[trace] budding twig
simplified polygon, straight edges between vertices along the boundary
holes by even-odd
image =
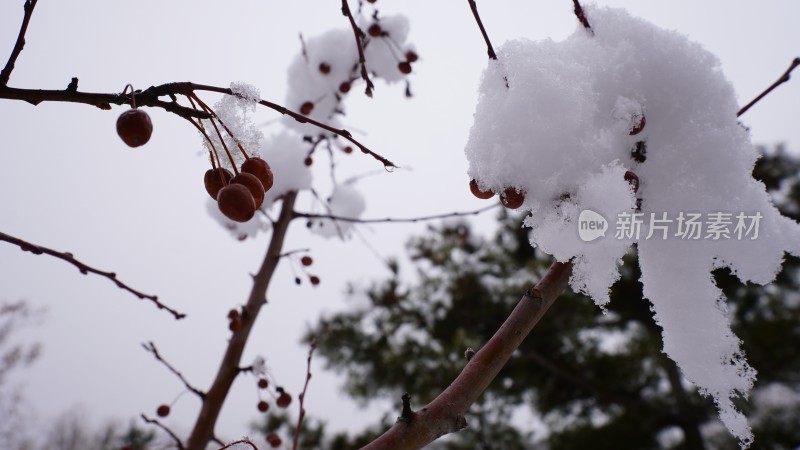
[[[183,374],[176,369],[169,363],[165,360],[161,356],[153,342],[150,342],[146,344],[142,344],[142,346],[146,351],[150,353],[169,370],[180,379],[187,389],[194,393],[202,399],[205,399],[206,393],[196,388],[190,384],[183,375]]]
[[[34,244],[4,233],[0,232],[0,240],[16,245],[23,251],[30,252],[36,255],[46,254],[68,262],[76,267],[83,274],[93,273],[106,278],[115,283],[119,288],[129,292],[141,299],[146,299],[151,301],[160,309],[164,309],[173,315],[176,320],[184,318],[185,314],[179,312],[165,305],[159,301],[157,296],[145,294],[137,290],[132,288],[118,279],[116,273],[112,272],[103,271],[88,265],[74,258],[71,252],[61,252],[42,246]]]
[[[17,59],[24,47],[25,43],[25,35],[36,4],[38,0],[26,0],[24,4],[24,16],[16,42],[5,66],[0,73],[0,86],[6,86],[13,70]]]
[[[363,48],[363,41],[365,34],[356,23],[349,7],[347,0],[342,0],[341,12],[348,18],[354,33],[359,56],[360,74],[366,85],[365,93],[368,97],[372,97],[372,93],[374,88],[374,84],[369,77],[368,72],[365,65],[366,61]]]
[[[794,59],[788,68],[779,79],[754,99],[746,105],[740,109],[737,113],[737,117],[741,116],[755,104],[777,87],[782,84],[789,81],[791,72],[797,67],[800,66],[800,58],[794,58]]]

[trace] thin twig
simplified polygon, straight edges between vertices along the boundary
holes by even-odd
[[[249,439],[244,438],[246,439],[242,439],[235,441],[234,441],[220,448],[219,450],[224,450],[238,444],[246,444],[250,446],[255,450],[259,450],[257,446]]]
[[[411,420],[399,420],[387,431],[373,442],[362,448],[362,450],[414,450],[422,448],[443,435],[463,429],[467,425],[464,415],[470,407],[485,390],[511,357],[514,352],[567,286],[572,269],[572,264],[555,262],[549,269],[544,278],[525,294],[503,324],[489,341],[475,354],[455,380],[428,405],[413,413]]]
[[[782,84],[790,80],[790,75],[793,70],[800,65],[800,57],[794,59],[788,68],[780,78],[763,92],[737,112],[737,117],[741,116],[755,104],[777,87]]]
[[[498,59],[489,38],[478,12],[476,2],[473,0],[468,0],[471,9],[474,17],[478,25],[484,40],[487,46],[487,52],[490,59],[496,60]]]
[[[293,217],[298,218],[323,219],[328,219],[336,221],[359,223],[413,223],[423,221],[427,221],[445,218],[467,216],[477,215],[487,211],[499,207],[499,202],[476,210],[461,212],[456,212],[411,218],[400,218],[364,219],[322,214],[295,212]]]
[[[170,429],[164,425],[160,423],[157,419],[152,419],[148,417],[144,414],[139,415],[146,423],[154,425],[160,428],[168,434],[175,442],[179,450],[185,450],[185,447],[181,441],[175,433]]]
[[[16,42],[5,66],[0,73],[0,86],[6,86],[13,70],[17,59],[24,47],[25,43],[25,35],[36,4],[38,0],[26,0],[24,4],[24,16]]]
[[[356,23],[348,4],[348,0],[342,0],[341,12],[348,18],[354,33],[355,38],[358,51],[360,68],[360,74],[366,85],[365,93],[368,97],[372,97],[374,85],[370,79],[365,65],[366,61],[363,48],[363,41],[365,34]]]
[[[302,391],[299,395],[299,408],[300,408],[298,420],[294,436],[292,449],[297,450],[302,427],[305,416],[304,402],[310,379],[311,379],[311,365],[312,357],[317,345],[316,340],[312,340],[310,346],[307,359],[307,369],[305,383]]]
[[[146,344],[142,344],[143,348],[150,353],[169,370],[180,379],[187,389],[194,393],[202,399],[205,399],[206,395],[204,392],[191,385],[186,379],[181,372],[176,369],[169,363],[165,360],[161,356],[153,342],[149,342]]]
[[[0,232],[0,240],[10,243],[19,247],[24,251],[30,252],[36,255],[46,254],[68,262],[76,267],[83,274],[93,273],[106,278],[115,283],[119,288],[129,292],[141,299],[145,299],[149,300],[155,304],[157,308],[165,310],[172,314],[176,320],[184,318],[185,314],[179,312],[165,305],[159,301],[157,296],[145,294],[129,286],[118,279],[116,273],[112,272],[103,271],[88,265],[74,258],[71,252],[61,252],[42,246],[34,244],[4,233]]]
[[[590,33],[595,34],[587,18],[583,9],[578,0],[573,0],[574,8],[574,12],[576,16],[585,29],[587,29]]]

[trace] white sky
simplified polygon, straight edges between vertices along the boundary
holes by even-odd
[[[123,107],[110,112],[75,104],[40,104],[37,108],[22,102],[0,101],[3,171],[0,181],[0,231],[73,254],[88,264],[117,272],[122,280],[190,315],[180,323],[101,278],[81,276],[74,267],[49,257],[28,254],[0,242],[0,301],[25,300],[48,309],[45,324],[23,336],[43,342],[45,355],[24,375],[25,395],[39,423],[77,405],[93,420],[136,417],[141,411],[152,415],[158,403],[169,403],[182,389],[181,383],[139,346],[149,340],[200,389],[207,388],[216,370],[229,334],[225,317],[228,309],[245,301],[250,285],[249,273],[256,270],[266,248],[267,235],[241,243],[234,240],[207,215],[202,177],[207,167],[196,130],[179,117],[149,109],[156,130],[147,146],[130,150],[116,136],[114,124]],[[287,66],[299,49],[298,32],[308,36],[348,25],[337,1],[101,1],[60,2],[41,0],[9,84],[16,87],[62,89],[77,75],[81,91],[120,92],[128,82],[139,88],[176,80],[224,86],[233,81],[246,81],[261,88],[262,98],[283,103]],[[474,108],[479,77],[486,62],[485,47],[466,1],[377,1],[383,14],[402,12],[411,19],[411,38],[421,57],[411,78],[415,99],[403,99],[403,86],[378,84],[372,101],[355,89],[348,100],[346,123],[362,142],[408,170],[371,176],[359,184],[367,198],[367,217],[405,217],[479,208],[485,204],[469,195],[463,151]],[[407,236],[424,230],[425,225],[380,225],[359,227],[367,245],[358,238],[344,244],[309,235],[300,220],[290,230],[285,249],[310,248],[321,287],[295,286],[287,263],[279,268],[244,359],[263,354],[277,379],[295,394],[302,387],[307,349],[297,344],[299,336],[321,313],[346,307],[342,294],[348,281],[365,283],[387,275],[370,246],[383,256],[401,255]],[[800,52],[800,31],[794,22],[800,15],[800,3],[794,0],[751,2],[669,0],[607,0],[598,4],[623,7],[659,25],[685,33],[718,55],[743,104],[773,82]],[[483,1],[477,3],[495,47],[514,37],[563,39],[577,26],[569,1]],[[800,146],[800,82],[793,79],[743,116],[757,143],[787,142],[796,151]],[[308,414],[327,420],[333,428],[356,428],[377,418],[342,397],[334,374],[324,374],[317,359],[307,401]],[[254,382],[242,376],[227,401],[216,433],[230,439],[247,433],[247,424],[257,417]],[[0,61],[4,63],[17,35],[23,0],[5,0],[0,5]],[[167,423],[183,433],[193,424],[199,403],[188,394],[176,404]],[[356,153],[339,159],[340,179],[382,168],[379,163]],[[297,209],[310,210],[311,196],[302,195]],[[319,190],[327,194],[330,186],[321,170]],[[279,116],[262,109],[259,120],[272,121]],[[489,232],[492,215],[477,220]],[[265,135],[279,130],[276,124],[264,128]]]

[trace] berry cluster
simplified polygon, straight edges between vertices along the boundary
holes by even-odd
[[[509,209],[517,209],[522,205],[525,199],[525,194],[512,187],[510,187],[503,190],[500,194],[500,201],[503,206]],[[469,184],[470,190],[474,196],[480,199],[491,199],[495,194],[492,190],[481,190],[476,180],[472,179]]]
[[[219,210],[228,218],[237,222],[245,222],[251,219],[264,200],[264,194],[273,186],[273,175],[269,164],[264,160],[258,157],[247,157],[238,171],[234,165],[235,175],[223,167],[214,167],[206,171],[204,178],[205,189],[211,197],[218,202]]]

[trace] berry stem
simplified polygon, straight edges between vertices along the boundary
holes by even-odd
[[[212,116],[209,120],[214,128],[216,133],[219,138],[221,143],[230,162],[233,169],[235,175],[239,175],[239,172],[234,159],[219,129],[214,120],[215,119],[219,120],[215,112],[212,110],[193,93],[192,96],[195,99],[205,112],[209,113]]]
[[[210,111],[216,118],[223,127],[226,132],[236,143],[239,149],[247,161],[250,157],[247,153],[238,139],[223,121],[216,114],[210,107],[199,99],[196,95],[195,97],[199,103],[200,103],[204,110]]]

